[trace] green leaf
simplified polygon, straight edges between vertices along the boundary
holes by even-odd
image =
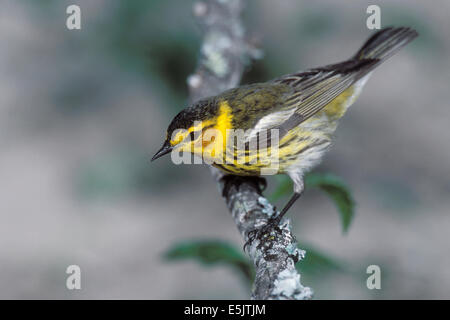
[[[322,276],[328,273],[336,271],[340,271],[344,270],[343,265],[334,258],[314,248],[304,245],[302,241],[301,248],[306,251],[305,258],[297,263],[296,266],[300,274],[305,275],[313,276],[318,275]]]
[[[331,174],[315,173],[310,173],[305,176],[305,185],[308,187],[315,187],[319,188],[324,191],[329,195],[336,205],[339,212],[342,224],[343,232],[347,231],[354,215],[354,211],[355,203],[348,187],[340,178],[336,176]]]
[[[308,173],[305,177],[305,185],[307,188],[314,187],[318,188],[326,192],[331,197],[337,208],[341,219],[343,231],[347,231],[354,215],[354,208],[355,204],[348,186],[338,177],[332,174],[322,173]],[[279,176],[279,184],[277,188],[269,197],[270,202],[274,202],[287,195],[292,194],[293,187],[292,182],[287,176]]]
[[[218,240],[194,240],[174,244],[165,254],[165,258],[171,261],[184,260],[193,259],[207,266],[211,266],[220,264],[227,265],[239,271],[251,284],[254,278],[254,268],[248,259],[237,249],[225,242]]]
[[[284,175],[280,175],[276,177],[279,181],[278,186],[276,189],[268,198],[270,202],[274,202],[285,196],[292,194],[293,190],[293,184],[291,179]]]

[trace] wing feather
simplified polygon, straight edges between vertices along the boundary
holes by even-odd
[[[309,118],[322,109],[329,103],[360,79],[371,71],[378,64],[379,60],[375,59],[366,59],[362,60],[350,60],[345,62],[311,70],[306,72],[295,74],[273,80],[276,83],[282,83],[294,85],[292,94],[286,96],[285,101],[286,105],[295,108],[297,122],[291,121],[283,125],[287,127],[294,127]],[[297,80],[293,79],[297,76]]]
[[[270,83],[287,86],[291,90],[286,90],[281,99],[277,102],[278,110],[261,118],[246,139],[247,142],[258,137],[264,130],[279,129],[279,140],[291,130],[321,110],[346,90],[399,50],[417,36],[417,32],[411,29],[402,27],[396,28],[391,27],[379,31],[369,38],[353,58],[343,62],[283,76],[272,80]],[[267,133],[262,136],[271,137]]]
[[[253,139],[258,139],[259,144],[270,145],[270,129],[278,129],[279,141],[291,130],[318,112],[352,85],[373,69],[378,61],[374,59],[366,59],[364,60],[352,60],[337,64],[309,70],[309,71],[289,75],[273,80],[274,83],[287,85],[293,88],[284,97],[282,102],[284,106],[283,110],[267,115],[261,119],[250,133],[245,140],[248,144]],[[259,140],[261,135],[265,141]]]

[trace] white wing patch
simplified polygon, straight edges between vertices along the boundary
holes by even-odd
[[[295,108],[275,112],[267,115],[260,119],[252,130],[245,135],[245,141],[247,142],[257,137],[257,134],[266,130],[270,130],[270,129],[279,125],[283,123],[295,112]]]

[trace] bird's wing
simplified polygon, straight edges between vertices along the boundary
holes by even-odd
[[[285,76],[272,80],[273,84],[289,87],[278,100],[278,107],[270,113],[261,118],[245,138],[247,143],[255,139],[266,145],[270,144],[272,129],[278,130],[278,138],[279,140],[292,129],[318,112],[357,81],[372,70],[378,61],[375,59],[365,59],[363,60],[351,60],[341,63],[327,66]]]
[[[293,91],[284,97],[284,102],[285,108],[292,108],[296,110],[287,120],[278,126],[280,133],[280,138],[290,130],[309,118],[321,110],[333,100],[360,79],[372,71],[380,60],[374,59],[352,60],[354,59],[345,62],[314,69],[305,72],[289,75],[273,80],[273,82],[288,85],[292,87]]]
[[[293,92],[285,97],[284,105],[288,108],[291,106],[297,109],[295,113],[284,123],[280,127],[280,134],[288,131],[302,122],[306,120],[318,112],[352,85],[394,54],[411,41],[418,35],[416,31],[412,29],[403,27],[390,27],[381,30],[372,35],[363,45],[353,58],[343,62],[319,68],[312,69],[308,71],[284,76],[273,80],[274,83],[287,85],[293,88]]]
[[[279,140],[289,131],[321,110],[333,100],[360,79],[369,73],[376,67],[394,54],[417,36],[417,32],[409,28],[395,28],[391,27],[379,31],[367,40],[354,57],[343,62],[288,75],[272,80],[272,84],[290,87],[279,101],[278,106],[283,110],[292,110],[293,112],[285,119],[275,116],[280,113],[268,114],[257,123],[254,129],[279,129]],[[253,130],[250,139],[258,135],[260,130]],[[266,124],[272,122],[272,127]],[[264,122],[266,126],[258,125]]]

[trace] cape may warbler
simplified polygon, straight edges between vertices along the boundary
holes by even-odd
[[[417,32],[409,28],[401,27],[390,27],[379,31],[371,36],[354,56],[343,62],[282,76],[264,83],[245,85],[228,90],[216,96],[203,99],[186,108],[176,115],[169,126],[164,144],[151,160],[156,159],[175,150],[188,154],[190,159],[192,153],[227,174],[243,176],[257,176],[267,174],[287,174],[294,182],[294,194],[279,214],[271,220],[270,225],[276,226],[286,212],[298,198],[304,189],[303,178],[304,173],[317,165],[330,144],[339,120],[355,101],[373,70],[417,36]]]

